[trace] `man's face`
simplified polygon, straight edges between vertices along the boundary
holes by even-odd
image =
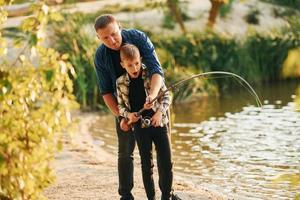
[[[138,78],[139,75],[141,71],[141,60],[140,56],[135,57],[137,58],[129,59],[123,59],[121,63],[122,67],[126,69],[127,72],[131,78]]]
[[[109,23],[105,28],[99,29],[97,31],[98,38],[103,42],[105,46],[111,49],[115,50],[119,50],[121,46],[122,42],[122,40],[121,31],[117,22],[111,22],[113,23]]]

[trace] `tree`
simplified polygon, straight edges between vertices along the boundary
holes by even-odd
[[[224,4],[227,4],[228,2],[228,0],[210,0],[211,4],[212,4],[211,8],[209,12],[209,16],[207,24],[207,27],[212,28],[213,28],[216,21],[217,15],[218,17],[220,7]]]
[[[167,5],[170,10],[170,11],[173,15],[177,23],[178,23],[183,34],[186,34],[186,30],[184,24],[182,16],[182,13],[179,7],[179,3],[178,0],[167,0]]]

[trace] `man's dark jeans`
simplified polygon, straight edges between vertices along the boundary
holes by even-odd
[[[125,132],[120,129],[120,125],[117,119],[116,122],[116,129],[118,137],[118,163],[119,183],[119,187],[118,191],[121,197],[121,199],[119,200],[132,200],[134,199],[132,194],[131,191],[133,187],[133,172],[134,168],[133,159],[133,153],[135,146],[135,140],[133,132]]]
[[[135,128],[134,132],[137,143],[139,149],[139,153],[141,158],[142,171],[143,181],[147,196],[148,200],[155,200],[155,190],[153,176],[153,169],[154,165],[153,163],[152,144],[154,143],[156,150],[157,158],[157,162],[159,177],[159,186],[162,193],[161,200],[166,200],[170,199],[172,191],[173,172],[172,169],[172,159],[170,139],[168,135],[168,131],[166,126],[162,127],[157,127],[141,128],[140,124],[141,123],[137,122],[134,128]]]

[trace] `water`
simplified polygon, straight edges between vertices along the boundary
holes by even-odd
[[[295,106],[292,102],[297,84],[293,81],[260,86],[255,88],[264,103],[263,108],[256,108],[254,99],[245,90],[237,89],[230,91],[220,99],[212,98],[200,99],[196,102],[178,104],[173,107],[173,118],[172,141],[174,165],[175,172],[187,177],[197,185],[219,191],[233,199],[293,199],[300,188],[292,187],[286,183],[273,183],[274,178],[281,174],[288,173],[300,173],[300,112],[295,112]],[[107,150],[115,153],[117,145],[111,117],[102,117],[101,122],[94,125],[92,131],[102,140],[102,144]],[[107,125],[103,129],[103,124]]]

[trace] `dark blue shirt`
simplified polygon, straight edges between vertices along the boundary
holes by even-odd
[[[101,94],[103,95],[109,93],[116,95],[116,80],[121,74],[119,73],[123,70],[120,65],[116,66],[120,59],[119,57],[116,63],[116,55],[119,56],[119,51],[114,52],[103,44],[101,44],[97,49],[95,54],[94,61],[97,78],[99,85]],[[122,43],[129,43],[135,45],[139,49],[142,59],[142,63],[146,65],[150,78],[153,74],[157,73],[163,76],[163,72],[159,62],[153,45],[149,38],[142,32],[138,30],[134,29],[124,29],[121,31],[122,39]]]

